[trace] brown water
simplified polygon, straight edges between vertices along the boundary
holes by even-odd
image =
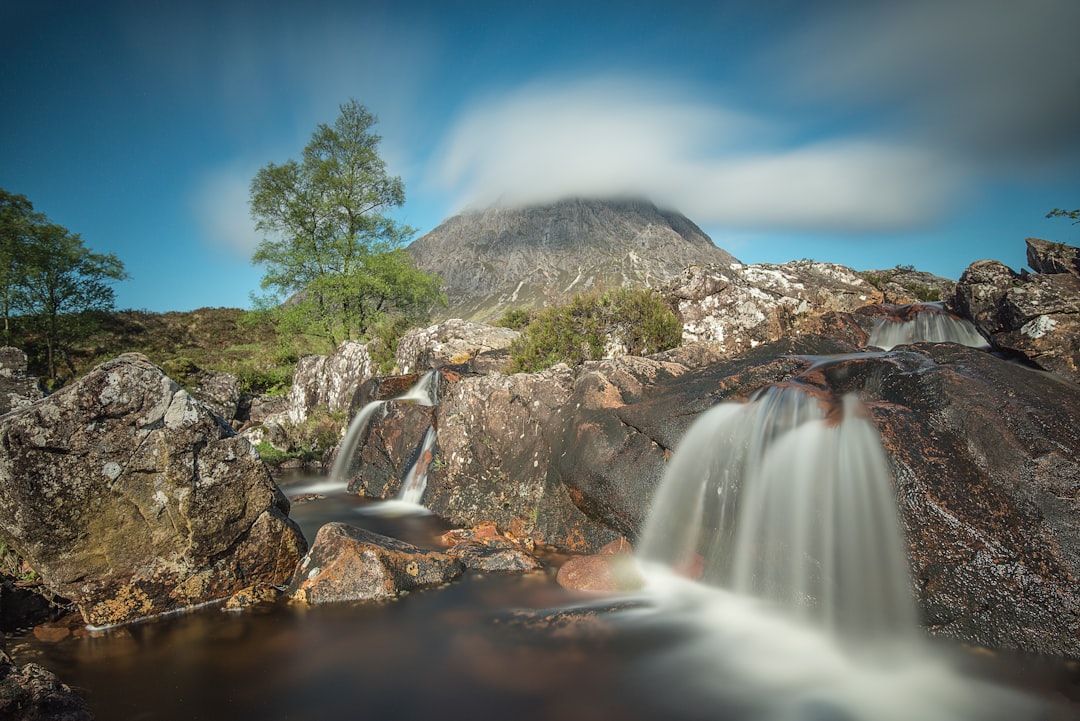
[[[469,574],[445,587],[416,592],[391,602],[301,608],[286,605],[234,614],[215,607],[44,645],[31,636],[8,641],[17,662],[38,661],[84,692],[99,721],[258,719],[430,719],[597,720],[704,719],[839,721],[847,719],[1063,719],[1080,717],[1061,695],[1075,689],[1059,663],[1025,668],[999,658],[965,657],[982,681],[952,669],[958,664],[924,653],[870,662],[849,658],[817,634],[778,621],[743,599],[705,589],[663,585],[655,595],[623,600],[624,610],[597,618],[588,607],[612,601],[570,593],[554,583],[555,557],[545,572],[526,575]],[[446,526],[432,516],[388,518],[361,513],[367,502],[339,494],[295,506],[292,513],[310,540],[321,523],[338,519],[430,548]],[[1034,697],[1015,689],[1038,683]]]

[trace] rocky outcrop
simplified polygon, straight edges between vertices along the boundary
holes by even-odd
[[[218,371],[199,371],[191,391],[194,396],[207,407],[226,421],[231,422],[237,417],[241,398],[240,381],[238,377],[232,373]]]
[[[677,278],[662,288],[662,293],[672,299],[676,311],[683,322],[683,342],[702,341],[715,345],[722,353],[730,355],[773,341],[798,329],[799,324],[829,311],[851,312],[863,305],[882,302],[882,293],[852,270],[840,265],[807,261],[796,261],[780,265],[764,264],[746,265],[734,264],[689,267]]]
[[[294,424],[302,424],[314,408],[321,407],[333,412],[347,410],[356,391],[363,382],[375,375],[376,368],[368,344],[345,340],[330,356],[308,355],[300,358],[294,372],[292,385],[288,398],[288,420]]]
[[[27,356],[22,350],[12,347],[0,347],[0,415],[16,409],[23,408],[44,396],[38,384],[37,379],[27,374]]]
[[[913,269],[911,266],[897,266],[891,269],[862,271],[857,274],[883,293],[883,303],[898,305],[943,301],[950,297],[955,289],[956,281]]]
[[[521,334],[511,329],[452,318],[426,328],[408,331],[399,340],[396,352],[396,362],[402,373],[422,371],[444,365],[465,363],[479,355],[507,348]]]
[[[88,623],[102,627],[221,598],[258,581],[281,583],[289,578],[306,545],[298,528],[288,517],[289,504],[249,444],[142,355],[128,354],[97,367],[79,381],[24,410],[0,418],[0,537],[17,550],[52,592],[76,603]]]
[[[498,207],[455,215],[408,247],[419,268],[441,275],[449,304],[442,316],[487,322],[498,318],[509,309],[536,308],[568,301],[574,294],[624,287],[655,287],[681,272],[687,265],[734,262],[735,258],[715,245],[695,224],[680,214],[659,209],[646,201],[570,199],[548,205],[519,208]]]
[[[1059,374],[1075,382],[1080,382],[1080,274],[1076,270],[1076,259],[1080,249],[1037,239],[1028,239],[1028,261],[1037,272],[1018,274],[996,261],[980,261],[972,264],[961,277],[951,301],[958,313],[969,318],[986,333],[997,347],[1021,356],[1039,367]]]
[[[342,523],[332,522],[321,527],[310,550],[301,563],[288,591],[294,600],[310,604],[316,604],[391,598],[416,589],[448,582],[464,571],[461,562],[441,552],[423,550],[410,544]]]
[[[87,702],[70,687],[60,682],[54,674],[36,663],[29,663],[21,667],[16,665],[0,646],[0,719],[24,721],[91,721],[93,717]]]

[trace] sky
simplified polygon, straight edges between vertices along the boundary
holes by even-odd
[[[825,0],[550,2],[156,0],[0,1],[0,188],[25,195],[50,220],[80,234],[87,247],[119,256],[131,278],[116,285],[117,307],[161,312],[209,307],[250,307],[263,271],[249,262],[258,238],[248,208],[248,185],[260,167],[298,157],[319,123],[333,124],[340,105],[354,98],[378,117],[381,156],[406,185],[406,204],[393,214],[422,234],[465,208],[548,202],[571,196],[636,196],[684,213],[734,256],[747,263],[815,259],[867,270],[906,265],[954,279],[973,261],[992,257],[1020,271],[1029,235],[1080,246],[1080,224],[1044,217],[1051,208],[1080,208],[1080,3],[1076,0]]]

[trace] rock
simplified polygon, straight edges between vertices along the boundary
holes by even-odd
[[[225,597],[255,582],[280,583],[289,578],[306,545],[298,527],[288,517],[289,504],[250,445],[145,358],[137,354],[127,354],[95,368],[83,378],[26,409],[0,418],[0,534],[19,552],[53,593],[75,602],[89,625],[106,626]]]
[[[0,415],[16,409],[23,408],[42,398],[44,394],[38,384],[37,379],[27,374],[27,355],[19,348],[7,347],[0,347]]]
[[[0,649],[0,719],[19,721],[91,721],[93,717],[89,707],[83,698],[70,687],[60,682],[54,674],[37,664],[29,663],[20,667],[15,665],[7,653]]]
[[[424,504],[432,511],[458,526],[468,526],[490,520],[519,538],[530,537],[539,542],[579,550],[597,549],[616,535],[608,529],[585,516],[574,503],[569,490],[552,468],[552,460],[559,454],[573,390],[574,372],[563,365],[535,374],[464,376],[445,384],[436,413],[437,453],[429,472]]]
[[[307,355],[300,358],[293,375],[293,384],[288,397],[288,418],[295,425],[302,424],[314,408],[323,407],[332,413],[347,410],[356,391],[363,382],[375,375],[376,366],[368,344],[344,340],[330,356]]]
[[[214,412],[228,422],[237,417],[240,400],[240,380],[235,374],[217,371],[203,371],[198,372],[192,393],[195,397]]]
[[[354,471],[347,476],[349,492],[372,498],[384,499],[396,497],[400,491],[406,472],[418,462],[430,463],[430,458],[425,461],[420,456],[427,431],[435,423],[434,408],[409,402],[388,401],[376,412],[359,440],[360,444],[353,460]]]
[[[284,594],[283,590],[277,586],[265,583],[260,583],[241,590],[230,596],[225,605],[225,609],[232,611],[273,604]]]
[[[1029,266],[1038,274],[1069,274],[1080,277],[1080,249],[1059,243],[1029,237],[1026,241],[1026,255]]]
[[[900,305],[942,301],[952,296],[956,283],[955,281],[915,269],[909,266],[898,266],[890,269],[862,271],[857,274],[883,293],[883,302],[887,304]]]
[[[952,307],[977,324],[999,349],[1021,356],[1032,364],[1080,383],[1080,273],[1076,272],[1075,265],[1080,249],[1037,239],[1028,239],[1028,260],[1040,273],[1019,275],[996,261],[980,261],[971,265],[962,276],[951,301]]]
[[[516,331],[505,328],[452,318],[426,328],[408,331],[399,340],[396,353],[397,366],[405,373],[422,371],[444,365],[466,363],[482,353],[505,349],[521,334]]]
[[[444,316],[491,322],[512,309],[534,309],[567,302],[572,296],[604,289],[658,286],[692,264],[735,262],[735,258],[717,246],[693,222],[676,212],[662,210],[647,202],[631,200],[598,200],[574,198],[525,208],[497,207],[455,215],[412,243],[408,249],[420,268],[441,275],[448,303]]]
[[[635,590],[641,588],[644,582],[635,564],[632,547],[623,537],[604,546],[596,555],[570,557],[561,567],[556,578],[559,585],[572,590],[595,592],[615,592]]]
[[[0,633],[12,632],[39,624],[48,620],[54,613],[54,605],[47,599],[32,588],[25,588],[18,584],[15,578],[5,574],[0,574]]]
[[[466,568],[490,572],[522,572],[543,569],[543,564],[536,557],[505,537],[494,537],[481,540],[467,540],[454,545],[447,551],[448,555],[461,561]]]
[[[461,562],[444,553],[423,550],[410,544],[338,522],[330,522],[321,527],[309,552],[302,561],[289,589],[289,594],[297,601],[313,604],[392,598],[412,590],[448,582],[464,571]]]
[[[1003,313],[1002,304],[1007,294],[1020,281],[1020,276],[999,261],[983,260],[971,264],[961,276],[949,304],[960,315],[969,319],[987,335],[991,335],[1005,328],[1008,322]]]
[[[663,287],[662,292],[672,298],[683,324],[683,342],[704,341],[714,345],[726,356],[776,340],[792,331],[799,321],[816,314],[832,311],[850,312],[864,305],[882,302],[882,293],[849,268],[833,264],[804,261],[796,261],[781,265],[763,264],[748,265],[734,264],[690,267],[680,276]]]

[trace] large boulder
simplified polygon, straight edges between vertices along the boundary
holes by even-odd
[[[241,398],[240,381],[236,374],[220,371],[201,371],[196,375],[195,383],[191,390],[192,394],[202,403],[229,423],[237,417]]]
[[[313,409],[322,408],[335,412],[347,410],[356,391],[363,382],[375,375],[376,367],[369,344],[352,341],[343,341],[329,356],[309,355],[300,358],[294,372],[292,385],[288,398],[288,420],[295,425],[303,424]]]
[[[461,574],[464,568],[461,562],[444,553],[424,550],[405,542],[339,522],[330,522],[321,527],[310,550],[301,563],[291,583],[289,592],[295,600],[310,604],[316,604],[391,598],[419,588],[446,583]]]
[[[661,291],[672,300],[683,323],[683,342],[702,341],[715,345],[721,352],[730,355],[776,340],[794,330],[798,324],[816,315],[832,311],[850,312],[864,305],[883,302],[883,294],[853,270],[840,265],[807,261],[795,261],[780,265],[767,264],[691,266]]]
[[[87,623],[104,627],[225,597],[258,581],[280,584],[288,579],[307,546],[297,526],[288,518],[289,504],[250,445],[143,356],[129,353],[95,368],[82,379],[26,409],[0,418],[0,538],[16,549],[53,593],[76,602]]]
[[[980,261],[972,264],[961,277],[950,303],[957,312],[975,322],[999,349],[1019,355],[1031,363],[1076,382],[1080,382],[1080,275],[1075,268],[1080,249],[1037,239],[1027,239],[1028,261],[1037,272],[1018,274],[996,261]]]
[[[520,334],[513,330],[460,319],[450,319],[422,329],[410,330],[403,335],[397,344],[396,363],[403,373],[422,371],[443,365],[464,363],[481,354],[507,348]]]
[[[23,408],[44,396],[38,384],[37,379],[27,374],[27,356],[22,350],[12,347],[0,347],[0,415],[19,408]]]

